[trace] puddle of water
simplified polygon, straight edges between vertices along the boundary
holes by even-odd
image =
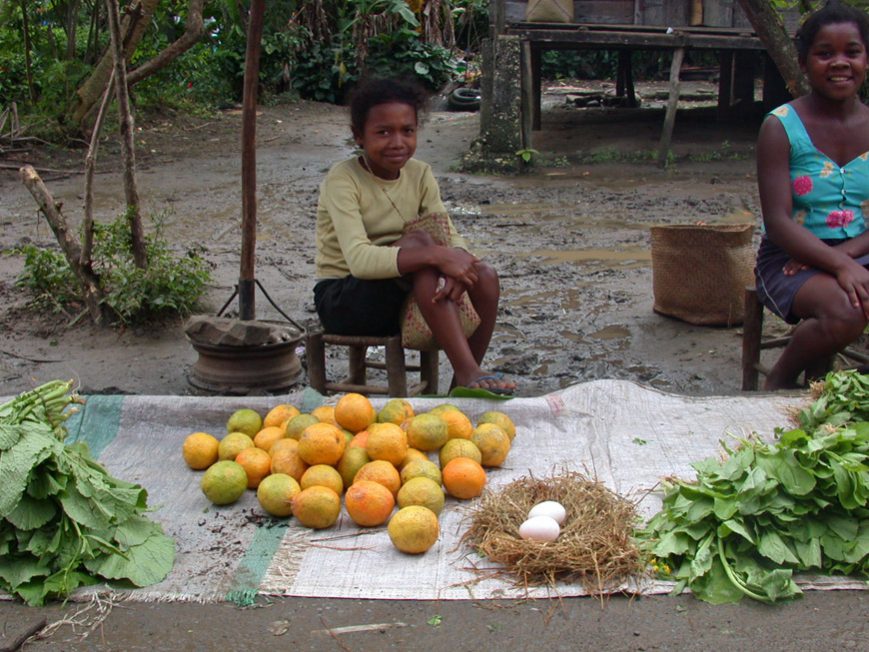
[[[621,268],[631,269],[648,267],[651,261],[651,251],[646,248],[631,248],[618,250],[593,248],[592,249],[570,250],[552,250],[542,249],[534,250],[523,256],[526,257],[535,256],[544,258],[546,262],[555,263],[588,263],[617,264]]]

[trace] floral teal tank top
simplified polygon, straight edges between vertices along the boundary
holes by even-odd
[[[793,218],[821,239],[837,239],[850,238],[861,234],[866,230],[865,213],[869,211],[869,152],[865,152],[841,167],[814,146],[796,110],[789,103],[770,111],[783,125],[790,143],[790,171],[793,211]]]

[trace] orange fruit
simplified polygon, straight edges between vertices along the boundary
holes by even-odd
[[[345,494],[345,506],[350,517],[358,526],[369,527],[382,525],[389,519],[395,504],[395,499],[391,491],[379,483],[368,480],[361,480],[350,486]]]
[[[315,529],[321,529],[330,527],[337,521],[341,508],[341,501],[339,495],[331,489],[321,486],[311,486],[294,495],[291,502],[292,513],[302,525]]]
[[[267,452],[257,447],[252,447],[243,450],[236,456],[235,461],[243,467],[247,475],[247,487],[250,489],[256,489],[264,478],[271,473],[271,458]]]
[[[353,482],[355,475],[361,467],[371,461],[367,453],[364,448],[352,447],[346,448],[344,454],[336,467],[343,480],[343,487],[349,487]]]
[[[393,398],[388,401],[377,414],[377,422],[388,422],[400,425],[408,419],[414,416],[414,411],[410,402],[405,399],[397,398]]]
[[[311,411],[311,415],[318,419],[318,421],[328,423],[337,426],[339,425],[335,419],[334,415],[335,411],[335,406],[329,405],[321,405]]]
[[[401,469],[400,474],[402,484],[406,483],[410,480],[417,477],[425,477],[430,479],[440,486],[442,480],[441,471],[436,464],[426,458],[425,460],[413,460]]]
[[[430,509],[438,516],[442,510],[445,502],[445,496],[440,484],[426,477],[415,477],[406,482],[400,489],[397,496],[397,504],[402,508],[412,505],[419,505]]]
[[[468,439],[451,439],[439,450],[439,461],[441,469],[450,461],[457,457],[467,457],[472,459],[478,463],[482,463],[482,456],[478,446]]]
[[[369,430],[362,430],[354,435],[352,440],[348,445],[349,447],[366,449],[366,447],[369,434]]]
[[[449,494],[460,499],[469,499],[481,495],[487,479],[485,470],[480,464],[467,457],[459,457],[450,461],[442,470],[443,484]]]
[[[456,405],[448,403],[442,403],[429,410],[428,412],[439,416],[446,411],[460,411]]]
[[[286,450],[297,450],[298,446],[298,442],[297,440],[284,437],[285,438],[278,439],[268,450],[269,454],[273,457],[281,451]]]
[[[414,460],[429,460],[427,454],[415,448],[408,448],[407,453],[399,468],[402,469],[409,463]]]
[[[502,411],[485,411],[479,418],[477,422],[478,426],[484,423],[493,423],[501,427],[506,433],[512,442],[516,434],[516,426],[510,417]]]
[[[346,446],[346,440],[343,432],[337,426],[322,422],[307,427],[302,433],[299,441],[298,452],[301,459],[310,465],[321,464],[335,465],[340,460]]]
[[[301,458],[298,451],[298,445],[294,447],[281,443],[286,440],[279,440],[270,452],[271,456],[271,472],[274,474],[286,474],[299,481],[308,466]]]
[[[481,462],[482,466],[494,467],[501,466],[508,455],[511,445],[510,438],[501,427],[493,423],[483,423],[474,429],[471,440],[479,449],[481,454]]]
[[[289,517],[292,513],[292,498],[302,490],[297,481],[293,478],[285,474],[278,473],[270,475],[263,479],[257,489],[257,498],[261,507],[271,516],[280,517]]]
[[[436,415],[446,422],[448,431],[448,439],[470,439],[474,427],[470,419],[462,412],[457,409],[442,410]]]
[[[229,460],[221,460],[210,466],[203,475],[200,482],[201,489],[207,498],[216,505],[225,505],[233,503],[242,496],[247,487],[247,476],[243,467],[236,462]]]
[[[218,448],[218,455],[220,460],[234,460],[238,453],[247,448],[254,447],[255,445],[252,438],[246,434],[241,432],[233,432],[228,434],[220,440]]]
[[[439,527],[437,515],[428,508],[416,505],[400,508],[390,520],[387,528],[389,536],[394,546],[402,552],[410,554],[417,554],[425,552],[435,544],[439,535]]]
[[[303,430],[309,426],[320,422],[317,418],[311,414],[303,413],[291,418],[287,423],[285,428],[286,432],[286,437],[298,440],[300,437]]]
[[[422,451],[436,451],[448,441],[448,425],[440,416],[427,412],[414,417],[407,423],[407,437],[409,445]]]
[[[390,463],[384,460],[374,460],[362,466],[358,471],[354,477],[353,483],[363,480],[369,480],[377,482],[383,485],[395,495],[396,495],[401,485],[400,475],[397,469]]]
[[[217,438],[207,433],[201,432],[194,432],[187,436],[184,441],[182,447],[182,454],[185,461],[190,468],[196,470],[206,469],[219,460],[219,442]]]
[[[279,404],[271,409],[266,415],[263,421],[263,428],[268,427],[285,427],[289,420],[300,414],[299,410],[291,404]]]
[[[283,427],[275,426],[265,427],[258,432],[257,432],[253,439],[255,446],[265,451],[269,451],[274,443],[279,440],[285,438],[285,430]]]
[[[365,449],[372,460],[385,460],[396,466],[400,465],[407,453],[408,447],[408,438],[406,433],[398,426],[392,423],[378,423],[371,425],[368,429],[368,436]]]
[[[239,432],[243,432],[252,438],[262,427],[262,417],[255,410],[248,408],[243,408],[233,412],[227,422],[226,429],[226,433]]]
[[[369,399],[364,395],[357,393],[347,393],[340,398],[334,409],[334,417],[339,426],[355,433],[365,429],[371,424],[375,422],[377,414]]]
[[[299,483],[302,489],[306,489],[310,486],[324,486],[331,489],[340,495],[344,491],[343,479],[339,472],[332,466],[322,464],[318,464],[310,467],[304,472]]]

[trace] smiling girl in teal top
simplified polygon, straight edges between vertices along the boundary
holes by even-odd
[[[786,132],[790,146],[790,175],[792,188],[793,218],[820,239],[837,239],[854,237],[866,231],[864,211],[869,205],[869,151],[864,152],[841,167],[815,147],[797,111],[790,105],[783,105],[770,113],[779,119]]]
[[[765,389],[794,388],[801,373],[808,379],[825,374],[832,356],[861,335],[869,319],[869,237],[864,216],[869,206],[869,109],[860,101],[859,91],[866,77],[869,19],[864,12],[832,0],[805,21],[795,36],[799,60],[812,92],[773,111],[760,128],[757,151],[758,181],[765,233],[759,250],[756,270],[758,295],[769,308],[790,323],[798,324],[784,351],[766,378]]]

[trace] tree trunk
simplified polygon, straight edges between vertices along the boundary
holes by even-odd
[[[189,0],[187,17],[184,34],[168,46],[156,56],[130,72],[128,76],[128,84],[133,85],[168,65],[198,42],[204,33],[203,12],[204,0]]]
[[[26,0],[20,0],[22,16],[22,26],[24,50],[25,70],[29,94],[31,103],[35,104],[36,100],[36,96],[32,74],[31,51],[32,46],[30,36],[29,21],[26,4]]]
[[[58,205],[53,198],[33,167],[28,164],[20,169],[21,179],[44,213],[69,265],[79,282],[82,289],[86,306],[93,322],[99,325],[104,323],[104,315],[101,303],[102,296],[99,286],[99,279],[90,268],[81,264],[81,251],[79,243],[70,231]]]
[[[79,0],[68,0],[66,17],[65,22],[65,29],[67,38],[66,59],[70,61],[74,60],[76,56],[77,17],[79,5]]]
[[[120,122],[121,141],[124,164],[123,178],[127,209],[127,218],[130,224],[131,236],[131,247],[135,264],[141,269],[147,268],[147,257],[141,220],[139,201],[135,178],[134,121],[130,111],[126,70],[126,60],[123,46],[118,4],[118,0],[106,0],[111,40],[111,50],[114,62],[115,95],[117,100]]]
[[[81,130],[87,117],[101,99],[113,66],[113,56],[110,49],[102,57],[89,76],[76,92],[73,102],[67,113],[68,124],[76,126]],[[121,24],[122,39],[126,59],[128,62],[140,41],[160,0],[132,0]]]
[[[798,97],[809,92],[808,84],[799,66],[796,49],[793,43],[791,36],[787,34],[781,16],[769,0],[739,0],[740,5],[748,18],[755,32],[765,46],[770,57],[778,69],[789,91],[793,97]]]

